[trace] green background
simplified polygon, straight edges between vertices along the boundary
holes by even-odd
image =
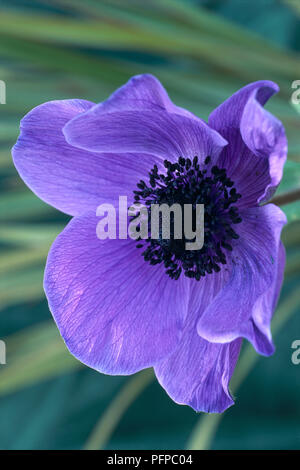
[[[100,102],[135,73],[151,72],[160,79],[175,102],[205,119],[212,109],[240,87],[251,81],[262,79],[275,80],[282,89],[267,108],[283,121],[289,138],[289,158],[279,193],[300,185],[300,105],[291,105],[292,82],[300,78],[300,2],[296,0],[219,0],[203,1],[163,0],[112,0],[102,1],[60,0],[26,1],[9,0],[0,2],[0,79],[7,83],[7,104],[0,104],[0,249],[0,336],[7,344],[7,365],[0,365],[0,449],[76,449],[85,448],[150,449],[203,448],[226,449],[300,449],[300,367],[291,363],[291,343],[300,337],[299,319],[300,303],[300,202],[283,207],[290,220],[282,235],[289,255],[281,299],[272,324],[277,353],[271,358],[258,357],[249,345],[245,345],[232,384],[237,404],[222,415],[197,414],[187,407],[176,405],[156,382],[150,370],[131,377],[109,377],[84,367],[68,353],[52,320],[42,288],[43,271],[48,247],[69,219],[36,198],[19,178],[11,162],[10,149],[16,140],[20,118],[36,105],[52,99],[79,98]]]

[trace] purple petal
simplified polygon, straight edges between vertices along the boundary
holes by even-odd
[[[87,214],[73,219],[55,241],[49,254],[46,268],[44,285],[50,309],[69,350],[78,359],[89,366],[101,372],[111,374],[130,374],[152,365],[173,351],[180,339],[188,304],[189,290],[188,280],[184,277],[176,282],[167,276],[161,266],[152,266],[145,261],[133,240],[99,240],[96,235],[96,226],[100,219],[92,214]]]
[[[181,342],[175,351],[169,356],[158,363],[155,367],[155,372],[160,383],[175,402],[188,405],[197,411],[220,413],[233,404],[228,387],[239,354],[241,343],[241,338],[226,344],[211,343],[197,335],[197,320],[205,308],[211,301],[224,283],[224,275],[220,272],[204,279],[197,283],[192,281],[191,300],[189,307],[189,311]]]
[[[272,301],[273,297],[277,296],[282,279],[283,263],[280,247],[280,235],[282,227],[286,222],[286,218],[283,212],[276,206],[271,203],[265,206],[253,208],[241,211],[243,222],[237,226],[236,230],[240,236],[233,247],[231,263],[228,267],[230,273],[228,281],[205,310],[198,323],[198,332],[200,336],[211,342],[224,343],[230,342],[239,337],[247,338],[253,345],[258,352],[266,356],[273,352],[273,346],[269,332],[269,325],[274,306]],[[266,294],[265,302],[269,303],[269,307],[262,311],[260,298]]]
[[[140,111],[148,109],[160,107],[163,110],[165,110],[170,113],[180,114],[191,118],[198,119],[197,117],[188,111],[173,104],[166,91],[157,78],[150,74],[145,74],[132,77],[128,82],[113,93],[110,98],[94,107],[93,112],[98,115],[105,113],[117,112],[127,110],[133,110]]]
[[[209,125],[220,133],[229,143],[222,153],[218,164],[228,169],[228,174],[235,183],[236,187],[243,197],[238,204],[242,207],[249,207],[269,199],[274,193],[281,180],[283,168],[287,153],[287,141],[282,123],[262,107],[270,97],[280,89],[275,83],[268,81],[259,81],[246,86],[237,92],[212,112],[209,118]]]
[[[274,349],[270,326],[271,320],[275,310],[279,296],[283,280],[285,264],[285,248],[281,242],[279,246],[279,251],[276,264],[274,268],[277,272],[275,281],[265,293],[259,297],[254,306],[252,314],[253,318],[253,322],[256,329],[256,340],[258,344],[258,349],[263,350],[266,355],[272,353]],[[269,341],[264,341],[266,337]]]
[[[196,154],[200,160],[211,154],[212,160],[216,160],[222,148],[226,145],[226,141],[215,131],[211,129],[203,122],[183,116],[166,112],[157,107],[157,110],[133,111],[124,111],[112,113],[100,114],[93,108],[88,112],[73,119],[65,126],[64,131],[67,141],[72,145],[95,152],[104,152],[119,153],[123,152],[144,153],[157,156],[159,158],[177,160],[181,156],[193,158]]]
[[[49,102],[35,108],[25,116],[21,123],[21,134],[12,152],[15,165],[20,175],[27,185],[42,199],[62,211],[72,215],[78,215],[84,212],[92,210],[105,201],[117,202],[119,194],[132,197],[132,192],[140,178],[146,175],[155,162],[161,161],[146,155],[140,154],[139,158],[131,154],[98,154],[80,150],[69,145],[65,140],[62,129],[69,120],[92,107],[93,103],[80,100],[66,100]]]

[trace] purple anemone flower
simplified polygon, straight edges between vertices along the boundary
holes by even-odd
[[[140,75],[133,78],[104,102],[97,104],[82,100],[51,101],[36,107],[22,119],[20,137],[13,149],[14,163],[22,179],[40,198],[73,218],[55,241],[49,253],[45,272],[44,287],[54,319],[70,352],[83,363],[105,374],[127,375],[152,366],[158,381],[176,403],[189,405],[197,411],[222,412],[233,404],[229,383],[237,361],[243,337],[248,340],[259,354],[270,355],[274,350],[270,329],[270,324],[282,284],[285,259],[285,253],[280,238],[281,230],[286,221],[285,215],[276,205],[264,204],[271,198],[281,180],[287,149],[285,131],[280,121],[262,107],[279,87],[271,81],[259,81],[243,87],[212,112],[207,123],[188,111],[173,104],[160,82],[151,75]],[[205,239],[202,249],[187,252],[172,238],[168,242],[145,240],[140,244],[131,239],[99,240],[96,235],[97,218],[95,209],[102,203],[109,203],[117,207],[119,195],[127,196],[129,205],[134,202],[204,203]]]

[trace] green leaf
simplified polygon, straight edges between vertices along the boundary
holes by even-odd
[[[12,305],[19,303],[24,303],[30,301],[39,299],[44,297],[43,286],[43,278],[44,266],[38,266],[20,271],[7,273],[6,276],[0,279],[0,310]]]
[[[3,242],[7,244],[20,245],[22,246],[35,247],[38,245],[45,245],[49,247],[56,237],[63,229],[65,225],[57,224],[31,224],[14,224],[11,223],[3,225],[0,228],[0,242]]]
[[[0,395],[11,393],[40,381],[46,380],[76,369],[81,368],[81,363],[73,358],[66,348],[62,340],[54,323],[53,322],[33,327],[4,339],[7,346],[7,365],[0,369]]]
[[[133,376],[132,378],[128,379],[125,385],[115,397],[105,411],[96,425],[84,446],[85,450],[96,450],[103,449],[109,440],[113,432],[119,423],[123,415],[134,401],[154,379],[154,375],[152,369],[146,369]]]
[[[32,193],[29,191],[18,193],[20,192],[12,193],[7,193],[1,196],[0,203],[0,220],[10,220],[16,218],[21,219],[31,216],[39,216],[43,213],[49,212],[53,212],[55,210],[42,201]]]
[[[0,276],[6,274],[11,271],[15,271],[21,268],[27,267],[38,262],[45,261],[48,251],[48,246],[44,246],[34,249],[12,250],[1,256]]]

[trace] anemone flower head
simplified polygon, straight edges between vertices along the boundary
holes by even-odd
[[[243,87],[212,112],[207,123],[188,111],[173,104],[160,82],[152,74],[134,77],[104,102],[97,104],[82,100],[51,101],[36,107],[22,119],[20,137],[13,149],[14,163],[22,179],[43,201],[74,217],[55,241],[49,253],[45,272],[44,287],[54,319],[70,352],[83,363],[103,373],[127,375],[152,366],[158,380],[173,400],[190,406],[198,411],[221,412],[233,404],[229,384],[239,354],[242,338],[247,339],[259,354],[270,355],[274,349],[269,327],[283,279],[285,255],[280,239],[281,230],[286,221],[284,214],[276,205],[266,204],[280,182],[287,151],[285,132],[281,122],[262,107],[278,89],[272,81],[259,81]],[[117,207],[120,194],[128,198],[128,203],[178,203],[204,203],[204,244],[200,250],[184,251],[182,240],[166,240],[100,239],[95,235],[99,218],[95,213],[99,204],[108,203]]]

